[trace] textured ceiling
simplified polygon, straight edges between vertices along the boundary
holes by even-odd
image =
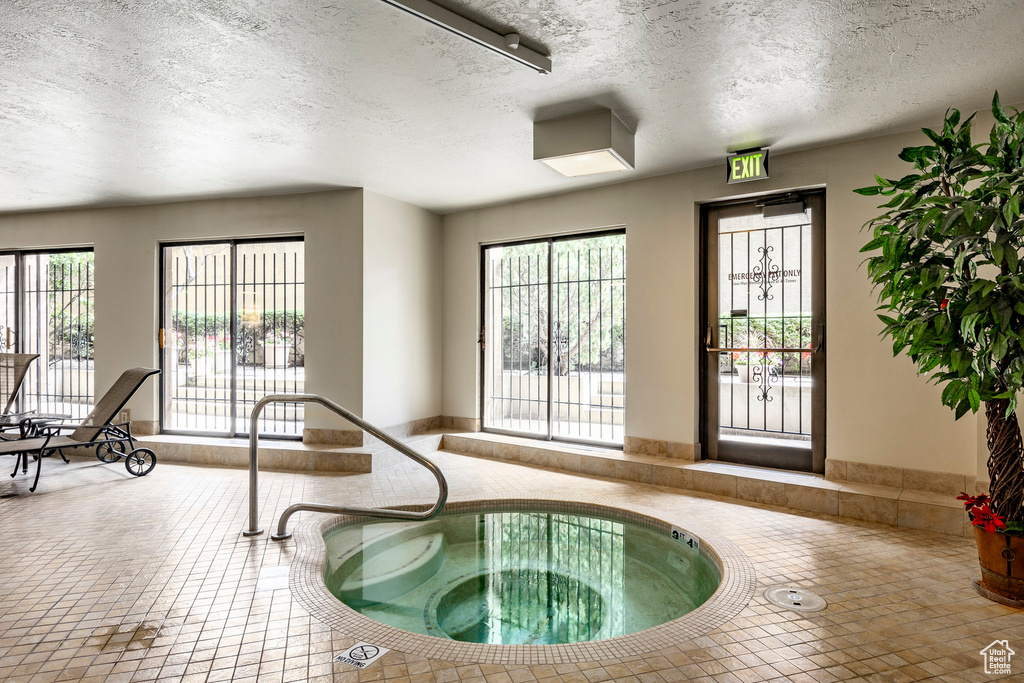
[[[997,87],[1006,102],[1024,101],[1023,1],[1019,0],[477,0],[441,3],[501,32],[519,31],[524,44],[552,55],[554,73],[544,76],[374,0],[323,0],[317,3],[273,0],[62,0],[0,0],[0,211],[105,205],[360,186],[441,212],[716,163],[728,149],[767,143],[777,152],[937,123],[946,107],[984,108]],[[532,159],[532,120],[595,108],[612,107],[636,132],[636,172],[566,180]]]

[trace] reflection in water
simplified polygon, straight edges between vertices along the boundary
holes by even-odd
[[[501,513],[481,515],[487,581],[484,596],[486,632],[477,635],[489,639],[471,642],[510,642],[501,631],[507,628],[518,635],[512,642],[576,642],[593,638],[605,621],[621,623],[624,568],[623,524],[600,519],[538,513]],[[605,592],[611,598],[606,602],[599,591]],[[467,639],[448,632],[457,640]],[[499,639],[490,639],[497,632]]]
[[[680,617],[707,600],[718,586],[719,571],[700,554],[652,529],[596,517],[526,511],[454,514],[423,523],[396,522],[367,524],[337,528],[325,536],[328,560],[324,580],[332,593],[366,616],[402,629],[467,642],[502,644],[546,644],[579,642],[628,634]]]

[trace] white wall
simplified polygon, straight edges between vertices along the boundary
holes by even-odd
[[[62,246],[94,246],[96,267],[95,284],[96,395],[100,396],[125,368],[137,365],[158,367],[157,331],[159,327],[159,242],[234,237],[305,235],[307,285],[306,312],[306,355],[307,391],[326,395],[358,413],[362,410],[362,190],[348,190],[283,196],[201,201],[104,209],[0,215],[0,249],[56,248]],[[158,382],[151,382],[130,402],[134,420],[158,420]],[[306,426],[335,427],[344,423],[318,409],[307,412]]]
[[[363,267],[363,417],[376,425],[391,426],[441,415],[441,292],[442,274],[440,217],[428,211],[370,192],[364,192]]]
[[[940,392],[918,375],[907,357],[892,358],[891,344],[878,336],[880,325],[859,249],[869,240],[860,225],[878,213],[876,199],[853,194],[852,189],[873,183],[873,173],[899,177],[907,170],[896,155],[903,146],[927,143],[921,134],[902,134],[771,157],[771,180],[726,186],[724,167],[714,167],[444,216],[444,415],[479,418],[479,244],[624,224],[627,236],[626,435],[690,443],[697,441],[698,277],[699,204],[738,196],[821,186],[826,187],[826,287],[828,376],[826,458],[975,475],[977,468],[977,419],[969,416],[955,423],[951,412],[939,403]]]

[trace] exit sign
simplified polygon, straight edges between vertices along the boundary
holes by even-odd
[[[727,155],[727,184],[737,183],[768,178],[768,149],[753,149]]]

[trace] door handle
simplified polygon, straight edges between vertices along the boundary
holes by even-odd
[[[814,354],[820,352],[824,350],[825,338],[825,325],[820,323],[819,328],[818,342],[813,349]]]

